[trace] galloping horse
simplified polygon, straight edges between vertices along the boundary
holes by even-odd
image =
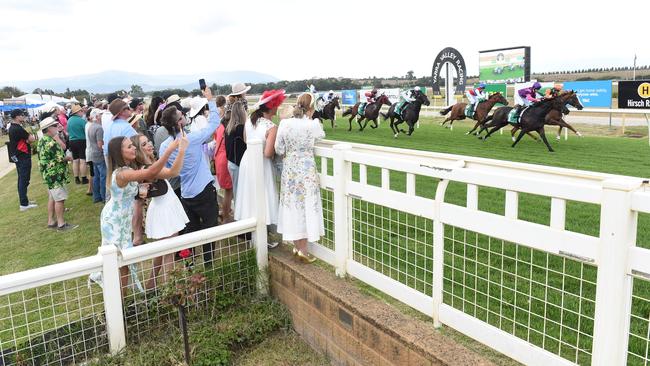
[[[324,120],[330,120],[331,122],[332,128],[336,127],[335,122],[335,109],[340,109],[339,98],[340,97],[336,96],[320,111],[315,111],[312,117],[313,119],[318,118],[322,121],[320,122],[324,124]]]
[[[472,119],[476,120],[477,122],[472,130],[467,133],[468,135],[484,123],[490,111],[495,104],[499,103],[504,105],[508,105],[508,102],[500,92],[497,92],[490,95],[487,100],[480,102],[476,108],[476,110]],[[455,120],[462,120],[466,118],[465,109],[468,103],[457,103],[445,109],[440,111],[440,114],[444,116],[451,111],[450,115],[440,124],[444,126],[449,120],[451,126]]]
[[[367,125],[369,121],[373,121],[374,125],[370,125],[373,129],[378,127],[377,120],[381,108],[383,104],[390,106],[391,104],[388,97],[384,94],[381,94],[374,103],[368,104],[365,108],[364,115],[359,117],[357,121],[360,127],[359,131],[363,131]],[[344,112],[342,116],[350,115],[349,122],[349,127],[348,131],[351,131],[351,127],[352,121],[358,114],[358,109],[361,102],[357,102],[353,107],[349,108]],[[362,127],[361,123],[365,118],[366,120],[365,124]]]
[[[561,112],[567,103],[576,106],[580,104],[574,91],[563,93],[556,97],[545,99],[532,105],[522,112],[518,126],[521,131],[511,146],[514,147],[520,141],[524,134],[528,134],[535,130],[540,136],[550,152],[554,152],[546,138],[544,128],[546,117],[551,110],[556,110]],[[479,138],[485,140],[492,134],[501,128],[509,124],[508,119],[508,115],[513,107],[501,107],[496,110],[493,115],[486,119],[486,122],[478,133],[480,133],[486,129],[491,128],[487,135],[484,137],[479,136]],[[487,123],[490,119],[491,122]]]
[[[390,126],[394,134],[395,139],[397,137],[399,132],[406,133],[403,129],[398,129],[398,125],[405,121],[409,127],[408,136],[412,135],[415,123],[418,121],[422,104],[429,106],[430,102],[425,94],[418,91],[413,102],[411,102],[405,106],[400,115],[394,112],[398,103],[392,104],[387,114],[381,113],[383,120],[390,118]]]
[[[569,114],[569,110],[564,106],[561,111],[553,109],[546,115],[545,120],[545,125],[555,125],[559,127],[556,137],[557,141],[561,139],[561,132],[563,128],[567,128],[572,131],[578,136],[582,137],[581,133],[569,124],[563,119],[563,115]],[[573,106],[578,110],[582,110],[583,106],[580,101],[576,94],[575,99],[570,97],[570,101],[566,103]],[[512,139],[515,140],[514,134],[519,130],[519,126],[514,126],[511,132]]]

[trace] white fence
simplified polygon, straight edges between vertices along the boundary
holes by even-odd
[[[650,250],[636,246],[637,212],[650,212],[650,194],[643,179],[458,156],[354,144],[335,144],[329,141],[316,148],[321,161],[321,183],[324,193],[327,228],[327,245],[313,244],[313,251],[322,259],[335,266],[338,274],[353,276],[432,317],[436,326],[447,325],[525,364],[536,365],[591,364],[599,365],[648,364],[648,326],[650,310]],[[520,201],[532,199],[534,206],[546,200],[547,223],[532,222]],[[567,228],[567,215],[576,216],[575,208],[595,213],[594,217],[581,219],[595,222],[593,229]],[[502,209],[496,210],[481,203],[479,193],[501,197]]]
[[[650,361],[650,240],[649,219],[637,228],[638,213],[650,213],[650,191],[643,179],[462,156],[326,141],[315,148],[320,165],[326,233],[320,243],[309,244],[315,256],[335,267],[337,274],[355,277],[431,317],[436,326],[447,325],[523,363],[531,365],[647,365]],[[99,352],[116,351],[146,332],[151,323],[149,302],[135,292],[120,288],[118,268],[137,263],[139,278],[145,278],[151,259],[189,247],[198,247],[219,240],[213,259],[201,263],[206,270],[224,263],[236,270],[237,278],[219,278],[204,291],[234,291],[255,282],[250,273],[248,257],[261,268],[267,265],[265,208],[259,204],[257,217],[119,252],[112,247],[102,248],[97,256],[0,277],[0,325],[9,325],[0,329],[0,360],[9,365],[19,355],[26,364],[57,364],[77,362]],[[103,271],[105,284],[103,291],[83,286],[87,273]],[[44,359],[41,350],[56,345],[67,352],[53,350],[57,357]],[[250,141],[249,147],[259,158],[255,160],[261,173],[261,145]],[[246,233],[255,234],[256,254]],[[254,196],[262,198],[261,178]],[[154,308],[157,318],[165,315],[160,308]],[[66,334],[51,331],[70,328]]]
[[[216,295],[228,296],[240,292],[266,290],[256,267],[263,270],[267,263],[267,232],[264,206],[259,204],[256,217],[167,239],[120,251],[115,246],[101,246],[97,255],[0,277],[0,366],[80,364],[103,353],[116,353],[128,343],[147,336],[152,329],[174,319],[174,309],[161,304],[162,294],[148,286],[145,280],[160,280],[163,276],[153,274],[154,269],[162,265],[155,260],[184,249],[202,248],[202,256],[194,252],[186,264],[200,269],[207,279],[195,296],[197,306],[211,304]],[[260,141],[250,141],[248,147],[255,156],[256,172],[262,172],[262,146]],[[121,287],[119,269],[127,265],[132,273],[131,286]],[[264,187],[260,176],[254,194],[256,201],[263,201]],[[88,275],[101,272],[103,280],[103,288],[90,282]],[[138,281],[148,290],[139,292],[134,285]],[[265,243],[253,249],[253,243]]]

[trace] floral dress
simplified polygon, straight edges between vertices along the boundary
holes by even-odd
[[[295,240],[306,239],[311,242],[318,241],[324,234],[324,228],[320,184],[314,157],[314,144],[326,136],[319,121],[305,118],[292,118],[281,121],[278,130],[275,145],[276,154],[284,155],[282,168],[277,231],[283,235],[283,240]]]
[[[138,182],[129,182],[124,188],[120,188],[117,184],[116,179],[117,175],[120,171],[131,168],[126,167],[122,167],[114,170],[111,177],[110,198],[102,210],[100,223],[102,239],[102,245],[115,245],[121,250],[133,247],[131,232],[132,234],[132,227],[133,207],[135,198],[138,193]],[[132,283],[138,290],[143,291],[142,285],[137,277],[137,266],[133,263],[129,268]],[[90,279],[102,286],[101,272],[90,274]]]

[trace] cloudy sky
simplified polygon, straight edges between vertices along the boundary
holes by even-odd
[[[526,45],[532,47],[532,72],[582,68],[632,65],[634,54],[638,56],[637,65],[650,64],[647,15],[650,6],[645,0],[589,1],[574,0],[516,1],[466,1],[388,0],[347,1],[249,0],[226,1],[208,0],[103,0],[0,0],[0,82],[70,76],[110,70],[119,70],[149,74],[187,74],[205,71],[251,70],[270,74],[281,79],[297,79],[334,76],[352,77],[405,75],[408,70],[413,70],[416,76],[430,75],[434,57],[443,47],[454,46],[464,55],[469,74],[478,75],[478,50]]]

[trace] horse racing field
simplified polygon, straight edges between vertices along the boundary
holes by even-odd
[[[590,364],[591,359],[596,276],[596,267],[565,258],[446,225],[444,235],[444,303],[527,341],[579,364]],[[513,149],[508,127],[503,135],[496,134],[485,142],[464,134],[469,130],[469,123],[456,124],[453,131],[439,126],[440,118],[425,117],[412,136],[401,135],[393,139],[388,123],[383,121],[378,129],[367,128],[361,133],[356,125],[349,133],[347,120],[337,119],[337,129],[325,124],[326,139],[473,156],[640,177],[650,177],[650,147],[646,138],[607,137],[589,136],[581,138],[572,135],[568,141],[555,139],[555,128],[547,130],[547,135],[556,153],[549,153],[543,143],[526,137]],[[429,269],[433,267],[432,222],[427,219],[353,198],[353,250],[357,261],[427,295],[432,294],[432,274]],[[635,303],[630,331],[635,336],[630,338],[628,365],[644,364],[643,357],[647,349],[647,321],[650,311],[650,282],[634,281]],[[600,206],[572,201],[566,201],[566,230],[599,237]],[[518,217],[526,221],[549,225],[551,201],[549,197],[520,193]],[[479,187],[478,210],[504,215],[505,195],[503,190]],[[639,214],[637,246],[650,248],[650,215]],[[466,204],[466,185],[451,182],[444,201],[460,205]],[[433,199],[437,182],[416,176],[416,195]],[[406,174],[390,171],[390,189],[406,192]],[[367,180],[370,185],[381,186],[381,172],[379,168],[367,167]],[[358,179],[359,168],[352,164],[353,181]],[[332,222],[331,211],[326,210],[326,222]],[[326,243],[331,243],[331,231],[326,231]],[[324,190],[324,201],[329,201],[331,193]]]

